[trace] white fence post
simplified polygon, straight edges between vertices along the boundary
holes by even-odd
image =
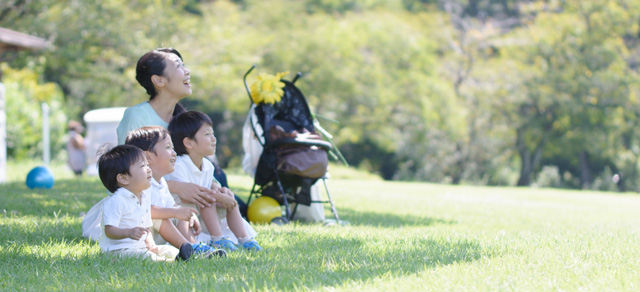
[[[42,120],[43,126],[42,124],[43,134],[43,157],[44,165],[48,167],[50,160],[50,142],[49,119],[49,107],[47,103],[45,102],[46,103],[42,103],[42,116],[43,114]]]

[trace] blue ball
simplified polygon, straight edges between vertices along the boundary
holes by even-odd
[[[28,174],[26,180],[26,184],[28,188],[32,189],[36,188],[40,188],[49,189],[53,187],[54,183],[54,179],[53,175],[49,169],[43,166],[39,166],[32,169]]]

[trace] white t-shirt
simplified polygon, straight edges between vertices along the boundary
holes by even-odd
[[[213,175],[215,169],[212,163],[207,159],[203,157],[202,170],[198,169],[191,159],[188,155],[182,155],[177,157],[177,159],[174,170],[171,174],[165,175],[164,179],[169,180],[193,183],[209,189],[214,181],[218,184]],[[229,237],[234,243],[238,242],[237,238],[228,225],[227,218],[227,210],[218,206],[217,212],[220,228],[225,236]],[[202,232],[199,237],[200,241],[208,242],[210,238],[208,238],[210,233],[200,214],[198,217],[201,223]],[[250,237],[254,237],[258,234],[247,221],[243,219],[243,223],[248,236]],[[186,207],[193,207],[199,210],[199,207],[193,204],[188,204],[182,203],[180,199],[177,195],[173,195],[175,202]]]
[[[215,168],[211,162],[207,159],[203,157],[202,166],[202,171],[196,166],[188,155],[181,155],[177,157],[173,172],[163,177],[167,180],[193,183],[206,188],[211,188],[214,178],[214,172]],[[176,202],[180,203],[179,198],[175,197]]]
[[[119,188],[116,192],[109,197],[104,203],[102,207],[102,220],[101,225],[102,233],[99,240],[99,245],[102,251],[106,252],[125,248],[134,249],[146,248],[145,240],[146,235],[139,240],[134,240],[130,238],[118,239],[112,239],[107,237],[104,232],[104,226],[109,225],[121,228],[130,228],[139,227],[148,228],[152,226],[149,195],[146,190],[142,192],[140,201],[133,193],[124,188]]]
[[[151,187],[147,191],[149,192],[151,205],[163,208],[172,208],[176,206],[176,203],[170,192],[164,176],[158,183],[155,179],[152,179]]]

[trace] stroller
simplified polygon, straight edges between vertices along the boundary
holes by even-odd
[[[332,200],[327,185],[328,154],[345,160],[330,142],[324,141],[321,136],[316,133],[316,128],[320,128],[323,135],[329,135],[319,125],[312,115],[304,95],[294,84],[301,75],[299,72],[292,81],[280,80],[284,84],[283,93],[279,101],[272,103],[254,103],[246,78],[256,66],[254,65],[244,75],[244,83],[251,102],[248,121],[251,125],[251,136],[260,143],[262,149],[255,170],[254,183],[248,199],[247,204],[251,203],[252,198],[260,196],[266,196],[274,198],[280,205],[285,207],[285,216],[273,218],[272,222],[280,224],[291,221],[300,205],[322,204],[329,203],[336,222],[340,222],[338,213]],[[311,188],[320,178],[323,182],[328,200],[313,200],[311,194]],[[295,207],[290,211],[290,203],[295,203]]]

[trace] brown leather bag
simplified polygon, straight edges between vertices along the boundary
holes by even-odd
[[[315,146],[299,145],[294,145],[290,146],[284,146],[275,150],[277,155],[278,169],[285,172],[309,178],[320,178],[326,174],[328,167],[328,156],[326,150]],[[307,139],[316,139],[321,140],[320,136],[316,134],[307,132],[302,134],[295,131],[291,133],[286,133],[280,126],[274,126],[269,131],[270,137],[273,141],[279,138],[292,138],[299,137]]]
[[[309,178],[319,178],[324,176],[328,168],[328,156],[326,150],[313,146],[302,146],[300,147],[291,147],[280,149],[277,153],[279,163],[278,164],[278,169],[285,172]]]

